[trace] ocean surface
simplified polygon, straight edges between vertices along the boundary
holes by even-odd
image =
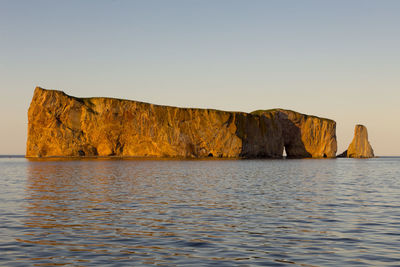
[[[57,265],[88,266],[133,266],[150,265],[173,266],[393,266],[400,266],[400,158],[353,159],[253,160],[119,160],[29,161],[23,158],[1,157],[0,165],[0,266],[53,266]]]

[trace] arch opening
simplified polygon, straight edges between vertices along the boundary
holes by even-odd
[[[282,156],[285,158],[287,157],[286,147],[284,145],[283,150]]]

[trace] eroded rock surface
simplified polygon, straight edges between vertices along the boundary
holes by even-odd
[[[287,110],[259,111],[252,114],[240,112],[230,112],[207,109],[181,108],[156,105],[135,101],[107,98],[76,98],[55,90],[48,90],[36,87],[28,113],[28,135],[26,157],[118,156],[123,157],[187,157],[198,158],[205,157],[244,158],[267,157],[273,158],[282,156],[284,146],[289,157],[334,157],[336,153],[336,122]]]
[[[252,114],[256,114],[263,115],[274,120],[281,125],[283,141],[285,148],[288,157],[302,158],[313,157],[321,158],[326,157],[330,158],[335,157],[337,151],[336,128],[336,123],[332,120],[303,114],[289,110],[279,109],[274,109],[265,111],[261,110],[253,112]]]
[[[368,135],[367,128],[363,125],[356,125],[355,127],[354,136],[352,141],[347,150],[338,156],[339,157],[360,158],[370,158],[374,157],[374,153],[372,148],[368,140]]]

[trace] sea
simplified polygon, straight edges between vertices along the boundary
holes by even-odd
[[[56,160],[45,161],[3,156],[0,161],[0,265],[5,266],[258,266],[400,266],[400,157],[385,157],[369,159],[345,159],[215,160]]]

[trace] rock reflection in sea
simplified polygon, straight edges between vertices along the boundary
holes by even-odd
[[[394,265],[400,260],[398,232],[400,221],[400,206],[399,159],[374,159],[368,160],[338,159],[334,160],[211,160],[198,161],[150,160],[22,161],[15,167],[7,165],[10,173],[17,173],[15,183],[8,190],[21,187],[26,189],[7,196],[11,205],[2,207],[3,234],[0,249],[7,252],[0,259],[6,265],[146,265],[150,264],[167,265],[222,265],[230,266],[239,264],[276,266],[294,264],[305,266],[372,265]]]

